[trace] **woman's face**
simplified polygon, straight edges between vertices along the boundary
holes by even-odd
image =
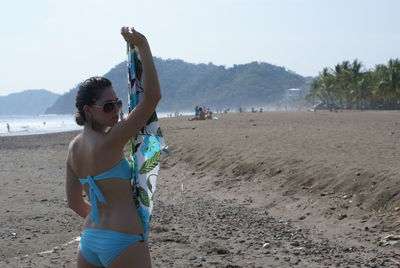
[[[103,110],[104,104],[115,102],[118,100],[118,99],[114,90],[111,86],[108,88],[104,89],[100,97],[95,103],[95,105],[91,106],[91,111],[93,119],[99,124],[103,127],[112,127],[118,122],[119,118],[120,107],[114,103],[114,109],[108,112]]]

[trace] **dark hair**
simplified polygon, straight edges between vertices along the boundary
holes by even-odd
[[[75,105],[78,110],[75,115],[75,120],[78,125],[83,126],[87,119],[83,110],[84,105],[93,105],[97,100],[105,89],[112,86],[112,83],[108,79],[103,77],[95,76],[96,77],[91,77],[82,82],[79,86],[79,89],[76,96],[76,101]]]

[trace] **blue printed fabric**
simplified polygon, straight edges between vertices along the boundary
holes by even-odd
[[[131,141],[131,160],[133,168],[133,173],[132,190],[138,211],[142,221],[144,232],[147,234],[153,206],[153,198],[156,188],[156,184],[158,176],[160,163],[160,156],[162,151],[167,149],[158,120],[156,112],[154,112],[145,125]],[[127,49],[128,58],[127,62],[128,68],[129,90],[129,111],[133,110],[143,97],[142,76],[142,67],[139,55],[132,45],[128,44]]]

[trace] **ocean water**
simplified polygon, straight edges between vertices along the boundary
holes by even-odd
[[[7,136],[30,135],[48,133],[60,132],[76,130],[82,129],[82,127],[78,126],[75,122],[73,115],[8,115],[6,116],[0,116],[0,136]],[[9,123],[10,128],[8,132],[7,125]]]
[[[75,122],[74,116],[69,114],[65,115],[14,115],[0,116],[0,136],[7,136],[30,135],[70,131],[83,129],[82,127],[77,125]],[[167,117],[174,116],[174,113],[157,113],[159,118],[163,118]],[[188,115],[191,113],[184,112],[183,115]],[[10,130],[7,129],[7,123],[10,127]]]

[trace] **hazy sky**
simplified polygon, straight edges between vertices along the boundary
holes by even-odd
[[[120,27],[124,25],[134,26],[148,37],[154,55],[163,58],[181,59],[194,63],[211,63],[228,66],[255,61],[261,61],[283,66],[302,75],[315,76],[324,66],[332,66],[340,61],[358,58],[368,69],[379,63],[386,63],[390,58],[400,58],[399,0],[195,0],[111,0],[0,0],[0,96],[28,89],[46,89],[59,93],[64,93],[86,78],[95,75],[102,75],[125,59],[125,44],[120,34]]]

